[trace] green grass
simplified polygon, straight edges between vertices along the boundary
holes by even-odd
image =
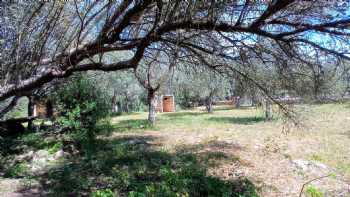
[[[143,120],[124,120],[119,122],[117,126],[114,127],[115,131],[119,132],[132,131],[137,131],[144,130],[148,129],[153,128],[151,124],[145,119]]]

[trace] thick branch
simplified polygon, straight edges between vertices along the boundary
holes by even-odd
[[[2,117],[12,109],[14,108],[12,107],[15,107],[19,98],[20,97],[15,96],[8,105],[4,108],[0,110],[0,118]]]

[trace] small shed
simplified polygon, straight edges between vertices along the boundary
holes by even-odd
[[[175,112],[175,100],[173,95],[162,95],[164,96],[160,96],[158,99],[156,110],[158,112]]]

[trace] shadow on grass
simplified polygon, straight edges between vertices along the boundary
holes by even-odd
[[[246,125],[250,124],[254,124],[256,123],[263,122],[265,120],[264,117],[211,117],[206,120],[219,123],[225,123],[242,124]]]
[[[238,109],[233,106],[229,106],[223,105],[225,106],[216,105],[218,106],[214,106],[214,112],[217,111],[225,111],[229,110]]]
[[[173,153],[163,151],[153,145],[156,138],[147,136],[126,136],[116,139],[99,139],[97,142],[96,152],[91,160],[87,160],[82,156],[75,156],[68,159],[60,166],[50,170],[43,175],[34,178],[40,183],[40,187],[36,187],[37,194],[48,196],[88,196],[99,193],[110,194],[104,196],[113,196],[113,192],[116,196],[128,196],[132,197],[141,196],[157,196],[161,197],[190,196],[198,197],[207,196],[258,197],[256,189],[252,182],[245,178],[241,178],[231,181],[223,180],[208,175],[207,171],[209,162],[206,161],[224,159],[228,157],[223,152],[215,151],[210,153],[201,152],[201,157],[198,157],[198,150],[202,150],[207,145],[198,145],[190,147],[183,147]],[[36,191],[29,187],[17,192],[24,193],[30,191]],[[207,162],[200,162],[203,160]]]
[[[143,130],[146,129],[153,128],[151,124],[149,123],[147,119],[131,119],[129,120],[123,120],[119,122],[112,127],[118,132],[133,131]]]
[[[184,112],[168,113],[163,113],[162,116],[172,118],[181,118],[185,116],[194,116],[206,115],[209,113],[202,111],[198,111],[200,112]],[[187,118],[189,117],[185,117]]]
[[[341,133],[341,134],[348,137],[349,139],[350,137],[350,130],[348,130]]]

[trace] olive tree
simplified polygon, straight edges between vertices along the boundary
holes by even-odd
[[[97,1],[75,1],[2,1],[0,5],[1,23],[0,96],[0,102],[10,99],[7,105],[0,109],[0,115],[12,107],[16,100],[27,92],[39,88],[55,79],[68,77],[77,72],[90,70],[113,71],[127,69],[136,69],[146,58],[145,54],[156,54],[150,52],[156,45],[162,45],[179,48],[186,62],[195,62],[200,60],[211,64],[207,65],[220,72],[235,73],[248,79],[266,94],[270,94],[259,81],[250,76],[251,61],[258,62],[258,66],[271,65],[282,65],[287,72],[300,68],[311,70],[327,64],[333,66],[342,65],[350,60],[349,53],[350,34],[349,29],[350,19],[346,17],[348,2],[322,0],[314,1],[279,0],[257,1],[206,1],[192,0],[188,1],[176,0],[119,0]],[[109,53],[116,53],[128,50],[132,55],[124,59],[111,62],[106,60],[105,55]],[[321,72],[311,72],[316,82],[322,74]],[[217,61],[208,62],[209,58]],[[198,66],[204,64],[192,64]]]

